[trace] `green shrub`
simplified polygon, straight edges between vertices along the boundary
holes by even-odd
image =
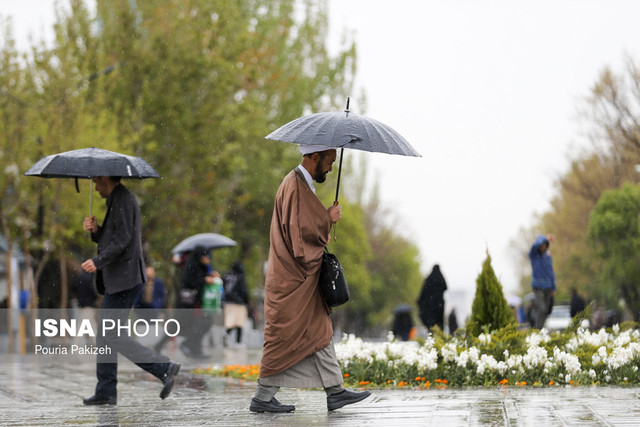
[[[486,333],[503,328],[516,322],[515,316],[504,297],[501,283],[499,282],[491,265],[491,258],[487,249],[487,257],[483,264],[481,272],[476,280],[476,292],[472,307],[472,312],[470,321],[467,325],[467,330],[470,335],[477,336],[484,332]]]

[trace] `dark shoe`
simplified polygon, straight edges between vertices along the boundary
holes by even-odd
[[[110,397],[95,395],[92,396],[87,398],[83,398],[83,404],[86,405],[116,405],[118,400],[114,397]]]
[[[327,396],[327,402],[328,410],[331,411],[341,408],[346,405],[356,403],[361,401],[368,397],[371,393],[367,390],[360,392],[355,392],[345,389],[338,393],[333,395]]]
[[[160,394],[160,398],[164,399],[171,393],[174,383],[174,378],[178,373],[180,369],[180,364],[174,363],[170,363],[169,367],[163,379],[162,378],[163,386]]]
[[[282,413],[291,412],[295,410],[295,406],[291,405],[281,404],[275,397],[270,400],[272,401],[266,402],[259,400],[254,397],[251,401],[250,407],[250,411],[255,412],[262,413],[266,412],[275,413]]]

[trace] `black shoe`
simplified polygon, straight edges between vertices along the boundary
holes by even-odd
[[[83,404],[86,405],[116,405],[117,401],[116,397],[110,397],[95,395],[92,396],[87,398],[83,398]]]
[[[277,413],[282,413],[291,412],[295,410],[295,406],[291,405],[281,404],[274,396],[269,402],[265,402],[257,399],[254,397],[251,401],[250,407],[250,411],[255,412],[262,413],[266,412]]]
[[[174,363],[170,363],[169,367],[163,379],[162,378],[163,386],[160,394],[160,398],[164,399],[171,393],[174,383],[174,378],[178,373],[180,369],[180,364]]]
[[[328,410],[331,411],[341,408],[346,405],[356,403],[361,401],[368,397],[371,393],[367,390],[360,392],[355,392],[345,389],[338,393],[333,395],[327,396],[327,402]]]

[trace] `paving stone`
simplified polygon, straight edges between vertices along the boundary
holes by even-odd
[[[103,407],[82,406],[82,398],[91,395],[95,386],[95,365],[85,360],[71,360],[67,357],[44,359],[31,356],[1,356],[0,361],[0,426],[114,425],[129,426],[204,426],[213,425],[236,426],[258,425],[297,426],[474,426],[495,425],[539,427],[549,425],[582,426],[617,426],[640,425],[640,389],[635,387],[470,388],[462,389],[452,388],[437,390],[390,389],[372,390],[372,397],[330,413],[326,408],[326,396],[322,390],[282,389],[278,394],[279,401],[296,405],[296,411],[288,414],[253,414],[248,408],[256,383],[190,374],[190,370],[200,367],[258,363],[260,356],[260,349],[217,349],[212,349],[210,360],[193,362],[170,348],[169,356],[183,365],[171,395],[165,401],[159,398],[161,383],[126,360],[120,359],[119,370],[118,405]]]

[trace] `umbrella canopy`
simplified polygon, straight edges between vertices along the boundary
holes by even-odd
[[[404,303],[402,304],[400,304],[393,309],[393,314],[395,315],[400,313],[409,312],[413,311],[413,307],[411,305]]]
[[[47,178],[76,178],[76,189],[79,193],[78,178],[85,178],[90,179],[97,176],[105,176],[142,179],[147,178],[159,178],[160,176],[147,162],[140,158],[97,148],[84,148],[60,153],[47,156],[41,159],[33,165],[25,172],[24,176],[37,176]],[[90,185],[90,217],[92,214],[92,198],[93,193]]]
[[[330,112],[313,114],[296,119],[282,126],[266,136],[266,139],[275,140],[303,145],[320,145],[341,149],[335,200],[334,204],[338,204],[343,149],[348,148],[366,151],[417,157],[422,157],[400,134],[390,127],[374,119],[349,112],[349,98],[348,98],[345,112]]]
[[[422,157],[411,145],[408,141],[392,128],[374,119],[352,113],[347,110],[343,112],[329,112],[313,114],[296,119],[282,126],[265,137],[268,139],[305,145],[321,145],[338,148],[347,148],[365,151],[407,156]]]
[[[46,156],[34,164],[24,175],[29,176],[38,176],[48,178],[56,177],[90,178],[97,176],[106,176],[143,179],[148,178],[159,178],[160,176],[147,162],[140,158],[97,148],[85,148]]]
[[[173,254],[192,251],[196,246],[201,246],[207,249],[212,249],[230,247],[236,246],[237,243],[233,240],[225,236],[214,233],[202,233],[193,235],[183,240],[171,250]]]

